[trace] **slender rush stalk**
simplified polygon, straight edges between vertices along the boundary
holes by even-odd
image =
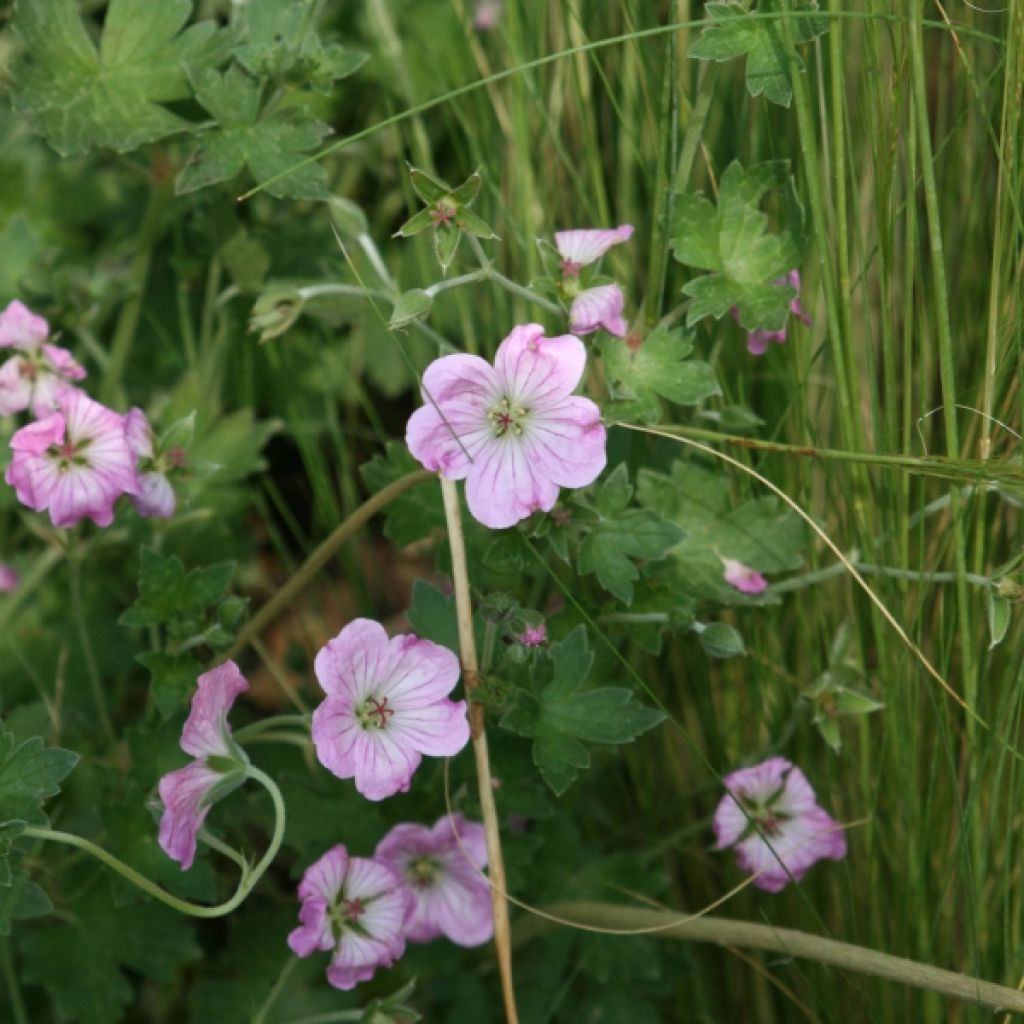
[[[265,873],[276,856],[284,837],[286,818],[286,809],[279,789],[269,776],[255,766],[249,766],[246,776],[266,788],[273,802],[275,815],[274,829],[270,843],[262,858],[250,872],[244,869],[235,892],[226,902],[213,906],[199,905],[176,897],[103,848],[78,835],[42,827],[28,826],[21,832],[23,836],[65,844],[85,851],[149,895],[175,910],[190,916],[207,919],[226,916],[242,903]]]
[[[403,493],[420,483],[432,478],[434,474],[424,470],[412,472],[388,485],[357,508],[322,542],[297,571],[275,594],[240,630],[234,644],[224,655],[218,657],[218,662],[233,658],[250,644],[298,595],[344,543],[356,532],[368,523],[371,518]]]
[[[1024,1012],[1024,992],[937,967],[808,933],[757,923],[706,916],[687,917],[671,912],[593,902],[574,902],[545,907],[545,913],[566,922],[604,933],[641,934],[762,950],[836,966],[844,970],[882,978],[968,1002],[992,1010]],[[539,920],[535,926],[538,930],[546,925]]]
[[[451,550],[459,640],[464,681],[469,704],[469,717],[488,856],[495,938],[507,1024],[517,1024],[518,1020],[512,976],[511,943],[506,882],[497,811],[494,798],[485,727],[484,705],[472,699],[473,690],[479,685],[479,670],[475,642],[471,596],[458,495],[455,482],[441,477],[440,481]]]

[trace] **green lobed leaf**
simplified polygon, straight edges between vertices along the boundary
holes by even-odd
[[[79,759],[79,755],[67,750],[45,746],[43,739],[37,735],[18,744],[0,719],[0,826],[18,822],[45,827],[49,821],[42,809],[44,800],[60,793],[59,783],[72,771]],[[0,835],[0,842],[13,838],[11,831]]]
[[[613,399],[637,403],[637,418],[644,422],[657,422],[661,417],[660,397],[681,405],[694,405],[713,395],[721,393],[714,370],[705,362],[688,359],[693,349],[693,334],[660,326],[651,332],[639,347],[634,348],[617,338],[608,338],[602,348],[606,376]]]
[[[755,12],[748,12],[740,2],[712,2],[704,5],[708,22],[703,29],[700,37],[691,44],[687,54],[691,58],[721,62],[747,55],[746,82],[750,96],[764,95],[771,102],[788,107],[792,99],[789,60],[790,55],[785,28],[780,18],[761,19],[753,15],[789,10],[802,15],[819,10],[817,0],[789,0],[785,6],[777,0],[761,0]],[[794,45],[808,42],[828,30],[824,18],[798,17],[789,19],[789,32]],[[803,72],[804,64],[799,54],[793,51],[792,56],[798,69]]]
[[[164,556],[151,549],[143,548],[140,555],[139,599],[120,616],[119,624],[130,627],[138,627],[169,623],[175,620],[199,616],[223,597],[234,575],[236,562],[225,562],[194,569],[186,574],[183,564],[176,555]]]
[[[323,167],[315,162],[294,166],[304,160],[330,130],[302,107],[280,107],[260,114],[260,83],[236,64],[221,74],[211,68],[190,69],[189,74],[198,100],[216,119],[218,126],[202,133],[197,147],[176,180],[177,194],[186,194],[232,178],[247,167],[257,182],[265,183],[268,194],[279,197],[326,199],[330,196]]]
[[[444,512],[439,487],[426,483],[408,491],[391,502],[385,512],[384,534],[401,548],[445,528]],[[378,492],[391,483],[422,467],[410,454],[405,444],[397,441],[391,441],[386,444],[384,453],[376,456],[360,468],[360,473],[371,491]]]
[[[191,653],[174,654],[163,651],[146,651],[136,656],[136,660],[149,670],[151,676],[150,691],[153,700],[162,717],[166,719],[187,703],[195,689],[197,677],[202,671],[202,666]]]
[[[16,921],[35,919],[46,915],[54,908],[46,892],[30,879],[26,872],[18,870],[14,873],[11,883],[5,887],[0,887],[0,936],[10,935],[12,923]]]
[[[187,98],[192,94],[184,67],[210,68],[226,58],[230,35],[208,20],[182,30],[192,11],[192,0],[112,0],[107,10],[98,50],[86,29],[75,0],[17,0],[14,26],[24,45],[24,55],[14,68],[16,106],[27,114],[57,151],[66,157],[101,146],[125,152],[164,136],[191,129],[192,125],[161,104]]]

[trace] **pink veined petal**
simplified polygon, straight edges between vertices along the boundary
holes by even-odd
[[[328,694],[348,698],[354,706],[360,704],[368,695],[372,694],[387,677],[390,660],[390,643],[386,632],[380,624],[372,620],[360,618],[349,623],[316,654],[313,669],[323,690]]]
[[[554,233],[556,247],[563,259],[584,266],[593,263],[612,247],[628,240],[634,232],[634,227],[629,224],[624,224],[614,229],[576,229]]]
[[[127,446],[124,437],[123,416],[93,400],[83,392],[76,390],[67,395],[60,408],[66,420],[68,440],[74,443],[110,436],[118,437]]]
[[[43,455],[51,445],[60,444],[64,441],[66,426],[64,417],[59,412],[21,428],[12,437],[10,445],[16,454]]]
[[[326,852],[306,869],[298,889],[299,898],[304,901],[317,899],[333,904],[344,885],[350,861],[347,849],[343,844],[337,844]]]
[[[530,410],[561,401],[575,390],[583,376],[586,360],[586,349],[582,342],[572,334],[546,338],[540,325],[530,324],[515,327],[499,346],[495,358],[495,369],[499,380],[501,396]]]
[[[164,808],[159,831],[159,844],[167,855],[180,863],[183,871],[191,868],[196,850],[196,837],[209,811],[209,805],[202,805],[205,796],[221,777],[218,773],[211,769],[202,761],[197,760],[183,768],[163,776],[160,780],[158,789]]]
[[[53,524],[58,527],[70,527],[84,518],[90,518],[100,527],[110,526],[114,519],[113,505],[122,492],[116,485],[111,485],[104,475],[87,466],[73,466],[65,470],[57,470],[56,482],[48,503],[49,512]]]
[[[841,827],[822,809],[815,807],[808,812],[781,824],[776,835],[764,837],[753,835],[737,844],[737,863],[742,870],[755,874],[761,872],[754,885],[767,891],[777,892],[791,881],[799,881],[819,859],[843,859],[847,850]]]
[[[560,486],[575,488],[590,485],[606,466],[606,431],[601,421],[599,408],[590,400],[581,396],[570,396],[559,405],[530,419],[522,441],[527,460],[536,471]]]
[[[16,453],[5,475],[6,482],[14,488],[19,500],[27,506],[41,512],[47,508],[58,482],[58,473],[55,464],[48,459]]]
[[[49,333],[49,325],[44,318],[34,313],[16,298],[0,313],[0,347],[15,347],[28,351],[36,349],[45,340]]]
[[[189,715],[184,726],[180,745],[184,751],[198,758],[214,756],[230,756],[231,750],[225,737],[231,732],[227,719],[230,710],[238,695],[248,690],[249,685],[234,662],[230,660],[199,676]]]
[[[176,498],[173,488],[165,475],[158,472],[151,472],[138,475],[137,486],[138,493],[132,499],[140,516],[146,517],[168,519],[173,516],[176,506]]]
[[[303,923],[288,935],[287,942],[294,953],[301,958],[307,957],[317,950],[325,951],[333,948],[334,940],[329,918],[327,904],[322,900],[315,897],[303,901],[299,916]]]
[[[444,815],[433,826],[430,834],[438,849],[447,850],[449,859],[473,867],[483,868],[487,866],[488,861],[485,830],[482,824],[466,820],[462,814],[455,812],[452,816]],[[457,831],[458,841],[455,836]]]
[[[52,369],[53,373],[69,381],[86,379],[87,374],[84,368],[76,361],[71,352],[61,347],[50,344],[44,344],[41,349]]]
[[[768,586],[767,582],[762,574],[734,559],[722,558],[724,580],[736,589],[748,594],[755,594],[762,593]]]
[[[458,400],[489,406],[495,400],[498,384],[494,368],[481,357],[463,353],[459,353],[435,359],[425,370],[421,379],[421,393],[426,403],[431,404],[428,395],[439,405]]]
[[[26,360],[21,356],[13,356],[0,365],[0,415],[13,415],[28,408],[32,399],[33,389],[31,380],[21,372]]]
[[[354,779],[356,790],[369,800],[378,801],[408,790],[412,777],[421,762],[421,753],[404,745],[392,737],[395,731],[392,724],[388,728],[362,731],[353,745],[354,761]]]
[[[622,315],[625,299],[619,285],[609,284],[588,289],[578,294],[574,299],[570,308],[570,328],[575,334],[586,335],[601,328],[618,337],[624,337],[627,332],[627,325]]]
[[[497,529],[507,528],[528,517],[536,511],[549,511],[557,500],[559,489],[557,484],[539,475],[531,464],[521,439],[511,435],[496,439],[481,454],[467,478],[466,487],[466,501],[473,516],[486,526]]]
[[[132,408],[124,417],[124,431],[126,442],[133,453],[140,458],[153,458],[154,454],[152,429],[143,411],[138,408]]]
[[[444,698],[454,689],[461,673],[458,658],[447,648],[411,634],[403,634],[390,640],[390,657],[383,692],[397,705],[400,700],[402,708],[416,708],[435,703]]]
[[[493,915],[490,889],[486,882],[478,876],[467,879],[446,873],[441,875],[436,884],[423,893],[423,916],[440,932],[453,942],[464,947],[474,947],[487,941],[493,936]]]
[[[399,698],[393,701],[395,712],[385,729],[376,731],[387,735],[396,746],[430,756],[453,756],[461,751],[469,740],[470,735],[465,701],[452,702],[446,699],[429,705],[416,708],[405,708]]]
[[[312,717],[311,736],[318,759],[328,770],[338,777],[344,779],[353,777],[355,773],[356,743],[365,732],[355,717],[351,699],[329,695],[315,710]]]
[[[445,478],[454,480],[463,479],[471,469],[480,452],[493,437],[493,426],[487,416],[488,408],[467,406],[460,402],[450,402],[440,412],[431,405],[425,405],[414,411],[407,424],[405,439],[411,453],[427,470],[441,473]]]
[[[344,966],[340,960],[337,958],[332,960],[328,968],[326,976],[330,985],[342,991],[347,991],[355,988],[360,982],[371,979],[378,965],[351,967]]]
[[[375,859],[354,857],[350,860],[345,882],[345,898],[349,900],[357,899],[365,905],[401,890],[401,880],[392,867]],[[403,905],[405,901],[399,897],[398,904]],[[400,921],[395,931],[400,930]]]
[[[64,379],[54,374],[41,372],[37,377],[32,387],[31,405],[33,413],[37,418],[48,416],[59,410],[63,401],[76,389]]]

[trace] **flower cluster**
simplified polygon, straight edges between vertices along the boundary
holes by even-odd
[[[747,344],[748,350],[751,354],[759,356],[764,355],[771,343],[784,344],[787,340],[787,331],[785,325],[782,329],[775,331],[759,329],[748,332]],[[806,325],[810,325],[811,321],[800,301],[799,294],[801,287],[801,278],[799,270],[795,269],[773,283],[779,286],[789,286],[795,289],[797,294],[792,300],[789,307],[789,312],[794,315]],[[734,319],[739,323],[739,311],[734,307],[732,311]]]
[[[846,853],[846,843],[842,827],[817,804],[814,792],[804,774],[789,761],[781,757],[773,757],[757,765],[732,772],[723,779],[727,792],[716,809],[713,824],[717,850],[735,846],[739,868],[755,875],[754,885],[769,892],[778,892],[790,882],[799,882],[813,864],[822,859],[842,860]]]
[[[130,495],[140,515],[167,518],[174,513],[175,497],[166,473],[182,463],[181,452],[156,455],[151,428],[142,410],[134,409],[125,417],[95,401],[74,385],[87,375],[68,351],[48,343],[49,325],[16,299],[0,315],[0,346],[16,353],[0,366],[0,416],[28,411],[37,419],[17,431],[10,442],[14,454],[4,478],[15,490],[20,501],[36,511],[48,511],[54,526],[69,527],[86,518],[105,528],[113,522],[115,504],[121,495]]]
[[[307,869],[298,888],[300,925],[287,937],[291,950],[303,958],[317,951],[333,951],[326,978],[336,988],[349,989],[372,976],[377,968],[391,966],[404,952],[406,941],[425,942],[444,936],[461,946],[477,946],[489,940],[493,932],[489,885],[480,870],[487,865],[483,827],[455,815],[441,818],[432,828],[412,823],[398,824],[381,840],[372,858],[351,857],[343,844],[335,845]]]

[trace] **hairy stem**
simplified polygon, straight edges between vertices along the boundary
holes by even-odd
[[[388,485],[357,508],[321,543],[298,570],[267,603],[263,605],[241,629],[232,647],[218,661],[230,660],[247,647],[283,610],[287,608],[344,543],[376,514],[407,490],[435,476],[425,470],[412,472]]]
[[[72,846],[88,853],[146,893],[171,908],[187,915],[199,918],[215,918],[225,916],[241,905],[272,863],[284,838],[286,811],[282,796],[276,784],[260,769],[250,765],[247,776],[266,788],[273,802],[275,815],[274,831],[269,846],[261,859],[251,871],[244,871],[235,892],[226,902],[213,906],[199,905],[176,897],[103,848],[83,837],[73,834],[41,827],[27,826],[21,835]]]
[[[518,1020],[512,976],[511,941],[505,875],[497,811],[494,798],[485,727],[485,710],[483,705],[472,700],[473,691],[479,684],[479,671],[474,632],[471,596],[458,495],[455,482],[442,477],[440,480],[452,557],[453,578],[462,669],[469,706],[469,716],[483,822],[485,828],[494,922],[495,944],[498,957],[507,1024],[517,1024]]]
[[[571,902],[545,908],[545,912],[564,921],[598,931],[614,933],[618,930],[626,934],[646,933],[661,937],[762,950],[836,966],[844,970],[882,978],[933,992],[993,1010],[1024,1012],[1024,993],[1014,989],[922,963],[808,933],[757,923],[704,916],[683,916],[672,912],[593,902]],[[537,921],[535,929],[545,928],[545,922]]]

